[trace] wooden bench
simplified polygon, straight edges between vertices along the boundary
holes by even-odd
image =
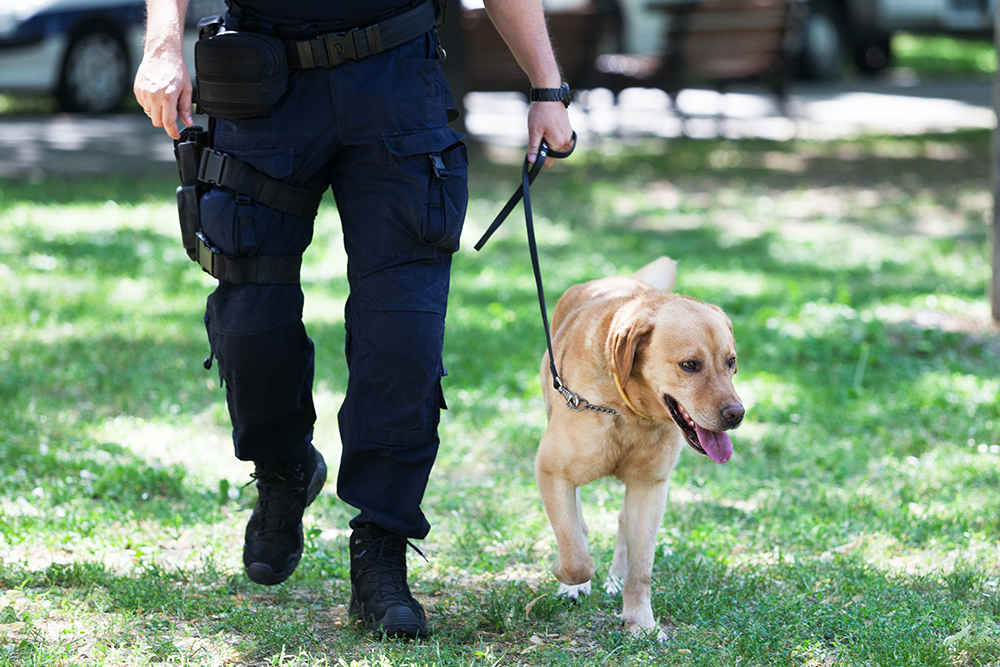
[[[708,84],[723,92],[733,82],[761,79],[769,83],[784,108],[794,39],[797,35],[796,8],[804,4],[799,0],[704,0],[656,1],[652,6],[666,17],[661,53],[649,57],[616,52],[621,49],[623,18],[617,0],[591,0],[577,9],[548,14],[549,33],[566,80],[577,90],[607,88],[616,94],[629,87],[660,88],[669,94],[676,110],[676,95],[685,87]],[[529,82],[483,9],[465,9],[458,0],[454,0],[441,40],[449,55],[442,64],[459,104],[467,92],[517,91],[528,92]]]
[[[649,6],[667,16],[662,54],[651,56],[637,56],[625,54],[603,54],[597,58],[598,82],[616,92],[628,87],[637,86],[662,89],[670,95],[676,108],[676,97],[682,89],[696,85],[709,85],[724,93],[732,83],[755,80],[767,83],[776,95],[783,110],[787,99],[788,80],[792,67],[802,3],[795,0],[682,0],[678,2],[656,2]]]
[[[492,23],[484,9],[464,9],[460,0],[451,0],[451,6],[441,40],[449,56],[442,64],[457,99],[466,92],[527,91],[530,83]],[[550,14],[547,19],[550,37],[566,79],[577,89],[586,89],[596,84],[596,61],[603,47],[621,48],[622,17],[616,1],[592,0],[575,9]]]

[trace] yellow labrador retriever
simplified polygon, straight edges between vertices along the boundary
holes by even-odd
[[[726,463],[733,453],[732,443],[725,431],[740,425],[745,411],[731,381],[737,369],[735,344],[730,321],[718,307],[672,293],[677,263],[663,256],[630,277],[610,277],[571,287],[560,299],[553,314],[552,327],[556,366],[566,387],[593,405],[615,411],[568,410],[559,391],[554,389],[546,351],[541,372],[548,422],[536,458],[536,477],[544,505],[557,540],[559,561],[553,569],[562,593],[572,598],[589,593],[596,566],[588,551],[587,528],[582,516],[579,486],[612,474],[626,486],[610,574],[604,589],[623,596],[623,620],[632,634],[653,633],[661,640],[665,638],[654,617],[650,602],[651,576],[657,537],[668,495],[668,479],[685,442],[717,463]]]

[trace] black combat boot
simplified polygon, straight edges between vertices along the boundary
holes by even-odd
[[[406,550],[409,543],[405,538],[387,532],[377,526],[370,525],[354,530],[350,543],[352,593],[349,610],[350,616],[364,623],[366,630],[377,635],[414,639],[427,636],[428,632],[424,609],[412,596],[407,583]]]
[[[256,481],[258,499],[246,528],[243,557],[246,574],[251,581],[264,585],[276,585],[287,579],[294,571],[302,555],[304,546],[302,518],[305,509],[318,495],[326,480],[327,468],[323,457],[313,446],[303,460],[292,462],[255,462],[256,469],[252,476]]]

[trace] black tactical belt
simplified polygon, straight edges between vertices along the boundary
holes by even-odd
[[[417,7],[364,28],[356,28],[343,33],[330,33],[307,40],[285,42],[289,68],[335,67],[346,61],[357,61],[395,47],[417,38],[435,27],[436,20],[433,2],[428,0]]]

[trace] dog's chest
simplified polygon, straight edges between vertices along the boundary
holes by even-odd
[[[672,423],[650,428],[615,428],[611,437],[613,443],[608,447],[609,453],[614,451],[614,460],[611,464],[612,474],[621,479],[664,481],[677,461],[682,447],[683,436],[679,428]]]

